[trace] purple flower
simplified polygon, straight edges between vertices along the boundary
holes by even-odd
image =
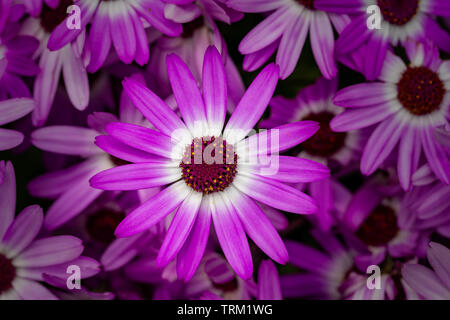
[[[410,64],[406,65],[399,57],[388,51],[384,63],[383,68],[377,82],[359,84],[347,87],[338,92],[334,98],[334,103],[348,109],[331,120],[331,127],[334,131],[345,132],[378,124],[365,145],[361,161],[361,172],[366,175],[370,175],[381,165],[398,144],[397,168],[400,184],[406,190],[410,187],[412,174],[416,171],[421,163],[421,157],[423,153],[431,169],[440,180],[448,184],[450,180],[450,166],[447,152],[441,144],[437,143],[434,137],[434,132],[437,127],[448,124],[450,100],[450,62],[440,60],[438,50],[429,44],[408,42],[406,46]]]
[[[84,249],[81,240],[72,236],[62,235],[36,239],[41,229],[43,221],[43,211],[39,206],[35,205],[27,207],[15,217],[16,184],[14,170],[10,162],[0,161],[0,172],[3,177],[0,186],[0,299],[53,299],[57,298],[52,292],[40,283],[47,276],[56,276],[67,279],[67,265],[80,265],[82,276],[89,277],[99,272],[99,264],[93,259],[81,256]]]
[[[355,262],[357,266],[361,271],[365,271],[369,265],[381,264],[387,257],[400,258],[414,256],[419,245],[420,241],[424,241],[420,237],[420,233],[412,227],[411,222],[412,212],[408,210],[409,197],[395,194],[393,195],[384,193],[382,187],[371,181],[369,181],[356,192],[347,207],[347,209],[340,218],[342,224],[345,228],[343,236],[355,246],[357,252],[355,258]]]
[[[45,5],[49,7],[50,8],[55,9],[59,6],[60,0],[22,0],[23,3],[27,12],[36,17],[40,14],[42,10]]]
[[[32,111],[35,106],[34,101],[28,98],[17,98],[1,101],[0,102],[0,126],[14,121],[23,117]],[[15,147],[21,144],[24,138],[24,136],[21,132],[13,130],[0,128],[0,151],[7,150]]]
[[[324,252],[290,240],[285,241],[290,257],[290,264],[307,272],[299,274],[294,273],[283,275],[280,278],[283,297],[288,298],[296,298],[301,297],[321,299],[337,299],[341,297],[340,287],[346,276],[351,270],[353,266],[353,256],[351,251],[340,243],[331,233],[326,233],[316,230],[312,230],[311,233],[316,240],[326,252]]]
[[[260,118],[272,95],[278,79],[278,68],[271,64],[258,75],[244,95],[224,128],[227,98],[227,90],[224,67],[220,55],[215,47],[208,47],[203,68],[202,95],[188,67],[174,54],[167,56],[167,68],[174,95],[184,122],[157,96],[141,84],[128,78],[123,83],[126,92],[137,107],[158,131],[123,123],[111,123],[105,128],[109,135],[97,137],[97,144],[106,151],[116,146],[110,139],[115,139],[146,154],[159,156],[152,161],[134,158],[131,164],[111,169],[98,174],[91,179],[92,186],[105,190],[133,190],[159,186],[168,186],[128,215],[117,228],[116,235],[120,237],[131,236],[147,229],[177,209],[159,253],[157,263],[163,267],[178,255],[177,268],[179,279],[189,279],[199,264],[206,244],[212,219],[220,243],[228,261],[239,276],[246,279],[252,275],[252,260],[246,234],[273,259],[280,263],[285,263],[288,257],[281,239],[265,214],[252,199],[281,210],[297,213],[309,214],[317,212],[317,207],[310,197],[283,182],[291,183],[321,179],[329,175],[328,169],[324,166],[314,162],[292,157],[279,157],[280,165],[278,172],[269,175],[261,170],[261,164],[246,163],[244,156],[246,148],[262,137],[267,137],[267,132],[244,139]],[[271,148],[272,153],[285,150],[305,140],[317,131],[318,127],[314,121],[304,121],[275,128],[279,135],[279,145]],[[229,158],[209,165],[204,158],[201,163],[194,163],[193,151],[204,153],[204,149],[217,146]],[[256,156],[267,152],[267,147],[250,150]],[[123,154],[117,157],[130,158],[126,148],[119,148]]]
[[[427,252],[428,261],[433,269],[431,270],[423,265],[415,264],[408,264],[403,267],[402,271],[402,275],[407,285],[418,294],[420,298],[434,300],[450,300],[450,250],[439,243],[430,242]]]
[[[246,35],[239,45],[239,51],[245,55],[243,68],[247,71],[254,71],[267,61],[277,48],[276,62],[280,67],[280,79],[285,79],[293,72],[301,53],[309,30],[312,50],[318,66],[324,78],[331,79],[336,75],[337,69],[334,56],[334,36],[331,21],[337,29],[343,22],[341,17],[335,14],[329,14],[323,11],[316,10],[313,0],[273,0],[269,1],[245,0],[228,0],[227,5],[236,10],[244,12],[258,12],[275,11]]]
[[[82,39],[72,46],[70,45],[65,46],[56,51],[51,51],[47,48],[47,44],[50,34],[57,24],[58,19],[61,20],[66,16],[66,11],[67,4],[62,3],[54,11],[46,6],[38,18],[28,17],[21,25],[20,33],[24,35],[32,36],[39,40],[40,46],[34,54],[33,58],[39,58],[39,62],[40,72],[35,79],[33,91],[33,97],[36,102],[36,107],[33,112],[32,117],[33,126],[42,126],[46,121],[49,115],[55,96],[58,86],[60,77],[62,73],[66,90],[71,102],[76,109],[80,110],[84,110],[88,105],[90,93],[87,73],[84,64],[82,55],[83,47],[83,43]]]
[[[450,35],[440,27],[433,17],[434,15],[446,17],[450,16],[450,8],[445,1],[437,0],[346,0],[339,1],[329,0],[314,0],[315,5],[318,9],[337,14],[347,14],[354,17],[352,21],[342,32],[336,43],[336,51],[337,55],[347,54],[361,49],[362,55],[363,73],[368,80],[375,80],[379,75],[383,66],[389,44],[396,46],[400,44],[404,45],[407,39],[419,41],[430,39],[443,50],[450,52]],[[368,17],[366,10],[369,5],[378,5],[381,12],[381,22],[380,29],[368,29]]]
[[[88,72],[95,72],[101,67],[107,58],[112,44],[120,60],[128,64],[134,61],[141,65],[147,64],[149,56],[148,38],[145,28],[149,25],[169,36],[179,36],[182,31],[181,25],[169,20],[164,17],[164,3],[159,0],[127,0],[111,1],[89,0],[78,0],[73,2],[80,7],[81,29],[68,29],[66,25],[67,19],[57,24],[49,39],[48,46],[49,50],[59,50],[71,42],[76,40],[78,36],[86,37],[86,46],[89,53],[87,68]],[[92,25],[88,33],[86,29],[88,24]]]

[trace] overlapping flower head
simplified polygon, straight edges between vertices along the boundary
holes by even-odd
[[[0,0],[0,299],[241,299],[354,299],[358,300],[449,299],[450,179],[450,6],[444,0]],[[78,285],[70,286],[71,270],[79,270]]]
[[[227,89],[224,66],[216,47],[209,47],[205,54],[203,70],[202,95],[188,67],[174,54],[167,56],[167,67],[172,89],[184,122],[157,96],[143,85],[130,79],[124,80],[123,85],[131,100],[158,131],[124,123],[110,123],[106,128],[107,136],[100,136],[96,143],[104,148],[111,148],[117,140],[154,157],[153,161],[137,160],[135,164],[125,165],[99,173],[90,180],[94,187],[106,190],[133,190],[166,185],[165,189],[131,212],[117,228],[116,235],[123,237],[141,232],[155,224],[177,208],[176,213],[158,255],[158,263],[163,266],[177,256],[178,275],[182,278],[189,279],[197,267],[208,239],[211,218],[224,253],[234,270],[246,280],[252,273],[252,261],[245,232],[272,258],[283,264],[288,258],[283,243],[265,214],[251,198],[281,210],[297,213],[311,214],[317,212],[317,206],[310,197],[285,183],[306,182],[326,178],[329,173],[326,167],[317,163],[296,158],[283,156],[277,159],[278,170],[273,170],[257,158],[285,150],[305,140],[317,131],[318,125],[313,121],[298,122],[281,126],[244,139],[262,115],[275,88],[278,77],[278,68],[273,65],[267,66],[257,77],[243,96],[228,122],[224,125],[227,100]],[[127,160],[132,156],[126,149],[119,150],[122,159]],[[251,161],[248,156],[260,161]]]

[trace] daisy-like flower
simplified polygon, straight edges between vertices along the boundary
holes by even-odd
[[[446,1],[436,0],[345,0],[341,1],[327,0],[315,0],[315,4],[318,9],[330,12],[342,14],[355,15],[353,20],[340,35],[336,43],[336,51],[337,55],[350,53],[362,47],[364,59],[362,71],[368,80],[375,80],[381,72],[389,45],[405,44],[407,38],[419,41],[430,38],[435,44],[445,51],[450,52],[450,35],[442,29],[434,19],[434,15],[446,17],[450,17],[450,7]],[[365,10],[372,5],[378,5],[381,12],[381,22],[380,29],[374,28],[368,28],[368,16]]]
[[[277,48],[276,62],[280,67],[280,79],[285,79],[293,72],[302,51],[306,39],[309,32],[312,50],[317,64],[323,76],[328,79],[335,77],[337,70],[334,55],[334,37],[332,23],[338,28],[342,23],[341,19],[338,15],[325,12],[316,9],[315,0],[272,0],[268,1],[248,0],[228,0],[227,5],[236,10],[250,13],[273,11],[269,16],[246,35],[239,45],[239,50],[245,57],[243,66],[245,70],[252,71],[258,68],[268,60]]]
[[[3,101],[0,101],[0,125],[3,125],[19,119],[23,117],[32,111],[35,105],[33,99],[23,98],[16,98]],[[22,143],[24,136],[21,132],[13,130],[0,128],[0,151],[7,150],[15,147]]]
[[[29,36],[18,35],[19,27],[15,24],[8,24],[8,26],[2,33],[0,28],[0,100],[4,100],[9,97],[13,98],[20,97],[31,97],[31,93],[27,86],[21,78],[21,76],[33,76],[39,73],[39,68],[34,62],[32,58],[33,53],[37,50],[39,44],[38,40],[33,37]]]
[[[35,197],[56,199],[48,210],[45,218],[44,225],[49,231],[58,228],[80,213],[102,194],[102,190],[91,188],[89,184],[89,178],[99,171],[111,168],[125,162],[106,153],[95,144],[95,136],[105,133],[104,128],[108,122],[120,121],[143,124],[143,117],[124,95],[121,101],[119,118],[108,112],[94,112],[87,120],[89,128],[66,125],[57,125],[44,127],[36,130],[31,134],[31,141],[33,145],[42,150],[60,154],[77,156],[86,159],[80,163],[65,169],[46,173],[32,180],[28,185],[29,192]],[[154,157],[127,146],[114,139],[110,139],[111,145],[115,144],[115,148],[107,150],[113,155],[118,147],[119,153],[126,161],[135,161],[139,159],[153,159]],[[124,150],[127,155],[122,155]]]
[[[307,272],[300,274],[295,273],[283,275],[280,278],[282,293],[284,298],[291,298],[306,297],[320,299],[338,299],[342,296],[339,288],[346,277],[353,267],[353,256],[351,251],[342,244],[330,233],[324,233],[315,229],[311,231],[312,235],[325,251],[318,250],[302,244],[289,240],[285,241],[290,257],[290,264]]]
[[[346,211],[340,218],[342,224],[351,234],[345,232],[344,237],[351,236],[352,242],[358,244],[358,252],[355,257],[355,263],[361,271],[365,271],[368,266],[380,264],[388,257],[399,258],[414,256],[421,240],[420,233],[412,228],[410,221],[413,213],[408,210],[409,197],[401,195],[393,195],[385,194],[382,188],[373,182],[369,181],[358,190],[349,203]]]
[[[89,72],[95,72],[102,66],[108,56],[112,44],[120,60],[128,64],[134,61],[141,65],[147,64],[149,56],[148,38],[145,28],[149,25],[169,36],[179,36],[182,31],[181,25],[165,18],[164,13],[164,3],[159,0],[120,0],[116,1],[94,0],[78,0],[69,2],[80,7],[80,29],[68,29],[66,23],[70,17],[57,23],[49,39],[48,46],[49,50],[58,50],[75,40],[78,36],[86,33],[86,45],[88,49],[88,63],[87,68]],[[86,32],[88,23],[92,27]]]
[[[419,298],[433,300],[450,300],[450,250],[441,244],[434,242],[430,242],[427,252],[428,261],[433,269],[432,270],[422,265],[416,264],[408,264],[403,267],[402,271],[402,275],[406,283],[418,294]]]
[[[310,232],[323,250],[314,248],[289,240],[285,242],[291,258],[290,263],[304,272],[282,275],[280,279],[283,296],[287,298],[301,298],[335,300],[340,299],[365,300],[402,299],[406,297],[415,297],[414,293],[401,277],[401,269],[406,263],[398,259],[387,259],[381,266],[380,288],[368,288],[368,274],[366,269],[358,270],[354,263],[355,250],[348,246],[343,245],[334,235],[317,230],[313,230]]]
[[[360,135],[357,131],[345,132],[335,132],[330,129],[330,121],[344,110],[333,104],[332,100],[337,89],[337,80],[328,80],[321,78],[314,84],[299,91],[297,97],[293,99],[288,99],[281,96],[274,97],[270,103],[271,114],[269,118],[261,122],[260,127],[270,128],[284,124],[304,120],[312,120],[320,123],[320,129],[309,139],[301,144],[302,150],[298,156],[322,163],[330,167],[347,166],[352,160],[356,160],[362,146]],[[333,223],[332,212],[333,208],[334,181],[330,178],[308,184],[308,188],[311,195],[319,205],[319,213],[311,218],[318,218],[319,226],[324,230],[328,230]]]
[[[36,102],[36,107],[33,112],[32,117],[33,125],[40,126],[44,124],[48,117],[53,103],[58,86],[61,73],[62,73],[66,90],[73,106],[79,110],[84,110],[88,105],[90,92],[88,78],[87,74],[81,54],[82,54],[84,43],[82,36],[75,45],[69,44],[60,48],[58,51],[51,51],[47,48],[47,44],[50,34],[53,30],[67,15],[66,9],[70,0],[61,0],[58,7],[53,9],[45,5],[38,18],[29,17],[22,23],[20,33],[24,35],[32,36],[39,40],[40,45],[33,57],[39,60],[39,66],[41,70],[35,80],[33,92],[33,96]]]
[[[0,300],[7,299],[28,299],[35,300],[58,299],[53,293],[39,282],[45,281],[45,275],[67,277],[67,267],[72,264],[80,265],[82,277],[91,276],[99,272],[99,263],[92,259],[81,255],[84,249],[81,240],[72,236],[62,235],[36,239],[41,229],[43,221],[43,213],[41,208],[36,205],[29,206],[15,217],[16,184],[14,170],[10,162],[0,161],[0,172],[3,177],[0,187]]]
[[[385,160],[398,144],[397,168],[400,184],[406,190],[410,188],[412,175],[417,169],[421,163],[421,157],[423,153],[431,169],[440,180],[446,183],[450,183],[450,166],[448,156],[443,146],[434,140],[434,132],[437,127],[448,124],[450,100],[450,61],[440,61],[438,49],[428,43],[408,42],[406,48],[410,62],[407,66],[399,57],[388,51],[382,71],[377,82],[359,84],[347,87],[338,92],[333,100],[335,104],[347,108],[344,112],[336,116],[331,122],[331,128],[338,132],[346,132],[378,124],[368,140],[364,148],[361,161],[361,172],[366,175],[372,174]]]
[[[210,46],[205,54],[203,70],[202,95],[188,67],[174,54],[167,56],[167,68],[174,95],[184,122],[156,95],[138,82],[128,79],[123,82],[125,90],[136,106],[157,130],[121,123],[111,123],[105,128],[109,135],[97,138],[105,150],[113,145],[106,139],[114,138],[127,145],[160,157],[152,161],[142,161],[101,172],[91,179],[92,186],[105,190],[132,190],[160,186],[168,186],[129,214],[116,229],[116,236],[127,237],[146,230],[176,209],[176,212],[160,250],[157,261],[160,266],[165,266],[178,255],[177,269],[180,279],[189,279],[199,264],[206,244],[212,219],[220,244],[229,263],[239,276],[247,280],[252,274],[252,260],[246,234],[270,257],[280,263],[285,263],[288,258],[283,242],[267,217],[254,200],[284,211],[307,214],[316,213],[317,207],[312,199],[284,182],[303,182],[326,178],[330,173],[325,166],[308,160],[291,157],[274,157],[280,161],[277,172],[266,172],[261,169],[262,164],[251,164],[245,155],[273,154],[287,149],[305,140],[318,130],[317,122],[307,121],[285,125],[244,139],[262,115],[274,91],[278,78],[278,68],[271,63],[258,75],[241,99],[225,127],[227,90],[224,66],[217,48]],[[262,145],[247,152],[247,148],[273,132],[278,132],[280,144],[270,143],[270,150]],[[218,148],[214,153],[220,159],[212,159],[208,156],[198,159],[195,154],[201,155],[214,148]]]

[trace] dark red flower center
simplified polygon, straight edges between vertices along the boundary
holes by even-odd
[[[370,214],[359,228],[356,233],[357,237],[367,245],[376,246],[381,246],[386,244],[396,236],[399,230],[397,223],[397,218],[395,212],[392,208],[384,205],[378,205]]]
[[[297,2],[298,3],[311,10],[312,10],[316,9],[314,7],[314,0],[296,0]]]
[[[129,164],[131,163],[127,161],[116,157],[111,155],[109,155],[109,157],[112,162],[115,166],[119,166]]]
[[[58,7],[53,9],[44,4],[41,14],[40,22],[45,31],[51,33],[68,15],[67,11],[67,7],[73,4],[73,0],[60,0]]]
[[[100,242],[105,243],[111,243],[115,238],[114,232],[119,224],[125,217],[125,213],[106,208],[104,208],[90,215],[89,216],[86,223],[86,228],[90,236],[94,239]]]
[[[199,18],[194,19],[194,20],[183,24],[183,32],[181,36],[184,38],[188,38],[192,37],[192,36],[195,31],[196,30],[204,25],[204,20],[202,16],[197,17]]]
[[[415,16],[418,11],[418,6],[419,0],[378,0],[377,3],[379,7],[384,19],[391,24],[399,25],[403,25],[407,23]]]
[[[306,116],[303,120],[310,120],[318,122],[320,125],[320,129],[310,138],[304,142],[302,144],[303,149],[310,154],[323,157],[328,157],[334,154],[338,151],[343,147],[345,143],[345,139],[347,134],[344,132],[335,132],[331,130],[330,126],[330,122],[333,118],[335,114],[326,111],[318,113],[312,113]]]
[[[422,66],[420,67],[409,67],[406,69],[397,85],[398,93],[398,98],[405,109],[415,115],[426,115],[438,109],[444,97],[445,91],[444,86],[437,74],[426,67]]]
[[[16,275],[16,271],[10,259],[1,254],[0,255],[0,294],[7,291],[8,290],[12,287],[12,283]]]
[[[226,141],[221,138],[209,137],[195,138],[191,144],[187,146],[180,167],[182,170],[182,177],[188,186],[196,191],[206,194],[225,190],[232,182],[237,172],[237,156],[232,145],[227,145]]]
[[[225,292],[230,292],[236,290],[238,287],[238,282],[235,276],[233,279],[224,283],[219,283],[213,282],[213,287],[214,287],[221,290]]]

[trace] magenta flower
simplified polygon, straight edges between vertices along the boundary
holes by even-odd
[[[245,55],[243,70],[254,71],[267,61],[277,48],[276,62],[280,67],[280,79],[285,79],[293,72],[302,51],[306,38],[309,32],[313,53],[318,66],[323,76],[328,79],[335,77],[337,70],[334,55],[334,36],[331,21],[337,29],[343,22],[342,18],[335,14],[329,14],[323,11],[316,10],[315,2],[311,0],[273,0],[269,1],[247,0],[228,0],[227,5],[236,10],[244,12],[260,12],[275,11],[246,35],[239,45],[239,51]]]
[[[342,224],[351,234],[344,234],[344,237],[350,236],[349,241],[352,241],[358,248],[355,258],[355,263],[363,273],[369,265],[377,265],[382,263],[387,257],[400,258],[414,256],[419,245],[422,240],[421,233],[413,228],[410,221],[413,214],[408,208],[409,200],[409,196],[386,194],[382,190],[383,186],[370,182],[366,182],[354,195],[348,205],[346,210],[340,219]]]
[[[28,98],[16,98],[3,101],[0,101],[0,126],[14,121],[23,117],[32,111],[35,105],[33,100]],[[24,136],[21,132],[9,129],[0,128],[0,151],[1,151],[13,148],[21,144],[24,138]]]
[[[417,293],[419,298],[434,300],[450,300],[450,250],[441,244],[434,242],[430,242],[427,252],[428,261],[433,269],[431,270],[423,265],[415,264],[408,264],[403,267],[402,274],[405,282]]]
[[[438,50],[428,44],[408,42],[406,48],[410,62],[408,66],[390,51],[387,53],[383,68],[377,82],[359,84],[348,87],[338,92],[334,98],[334,103],[348,109],[331,120],[331,128],[335,131],[344,132],[367,127],[377,124],[364,149],[361,161],[361,172],[366,175],[372,174],[385,160],[398,144],[397,168],[400,184],[406,190],[410,187],[412,174],[416,171],[421,163],[421,155],[424,154],[431,169],[440,180],[448,184],[450,180],[450,166],[447,152],[434,138],[434,132],[437,127],[448,124],[450,100],[450,62],[440,60]]]
[[[57,276],[67,278],[67,266],[74,264],[79,265],[82,270],[82,275],[86,277],[91,276],[99,272],[99,264],[93,259],[81,256],[84,249],[81,240],[72,236],[64,235],[35,239],[41,230],[43,219],[42,209],[36,205],[29,206],[15,217],[16,184],[14,170],[11,163],[2,161],[0,165],[0,172],[3,178],[0,184],[0,299],[28,299],[35,300],[58,299],[53,293],[39,282],[45,281],[45,276]]]
[[[344,29],[336,43],[336,51],[338,55],[350,53],[362,47],[363,73],[368,80],[376,80],[383,66],[389,44],[396,46],[400,44],[404,45],[407,39],[419,41],[430,39],[443,50],[450,52],[450,35],[440,27],[433,17],[434,15],[446,17],[450,16],[450,8],[445,1],[437,0],[346,0],[339,1],[328,0],[314,0],[315,5],[318,9],[337,14],[346,14],[354,16],[352,22]],[[380,29],[369,29],[367,25],[368,16],[366,10],[369,5],[379,5],[382,17]]]
[[[145,28],[149,25],[169,36],[179,36],[182,31],[181,25],[169,20],[164,17],[164,3],[159,0],[126,0],[112,1],[90,0],[75,0],[74,4],[81,8],[81,29],[68,29],[66,23],[68,18],[55,24],[55,28],[49,39],[48,46],[49,50],[59,50],[71,42],[76,40],[79,35],[86,36],[86,45],[88,52],[88,60],[87,71],[96,72],[103,64],[107,58],[112,44],[121,61],[128,64],[134,61],[141,65],[147,64],[149,56],[149,46]],[[89,23],[91,27],[88,33],[86,27]]]
[[[105,190],[132,190],[160,186],[168,186],[128,215],[117,228],[116,236],[127,237],[146,230],[176,209],[176,213],[160,250],[157,261],[160,266],[167,265],[178,253],[177,266],[179,278],[189,279],[199,264],[208,238],[210,222],[212,218],[218,238],[227,259],[238,275],[247,280],[252,274],[252,260],[245,232],[276,262],[285,263],[288,257],[281,239],[265,214],[253,201],[256,200],[275,208],[289,212],[309,214],[317,212],[317,207],[311,198],[283,182],[294,182],[311,181],[327,177],[329,173],[327,167],[311,161],[292,157],[280,157],[280,167],[277,173],[263,175],[260,164],[252,164],[245,161],[245,148],[259,139],[264,133],[243,140],[262,115],[274,91],[278,77],[278,68],[272,64],[266,67],[253,82],[244,95],[224,128],[227,97],[227,90],[224,66],[216,47],[208,47],[203,68],[202,95],[188,67],[174,54],[167,56],[167,67],[172,88],[184,122],[157,96],[140,83],[127,78],[123,83],[126,92],[137,107],[158,131],[123,123],[112,123],[105,128],[109,135],[97,137],[97,144],[105,150],[116,148],[112,138],[159,158],[152,161],[135,159],[135,163],[111,169],[98,174],[91,179],[92,186]],[[285,150],[305,140],[317,131],[318,127],[314,121],[304,121],[275,128],[279,134],[280,146],[272,146],[271,153]],[[208,164],[204,158],[197,164],[191,152],[204,153],[204,149],[218,146],[223,149],[222,155],[228,154],[228,160]],[[253,156],[267,152],[267,148],[251,149]],[[120,148],[124,156],[128,154],[126,148]]]

